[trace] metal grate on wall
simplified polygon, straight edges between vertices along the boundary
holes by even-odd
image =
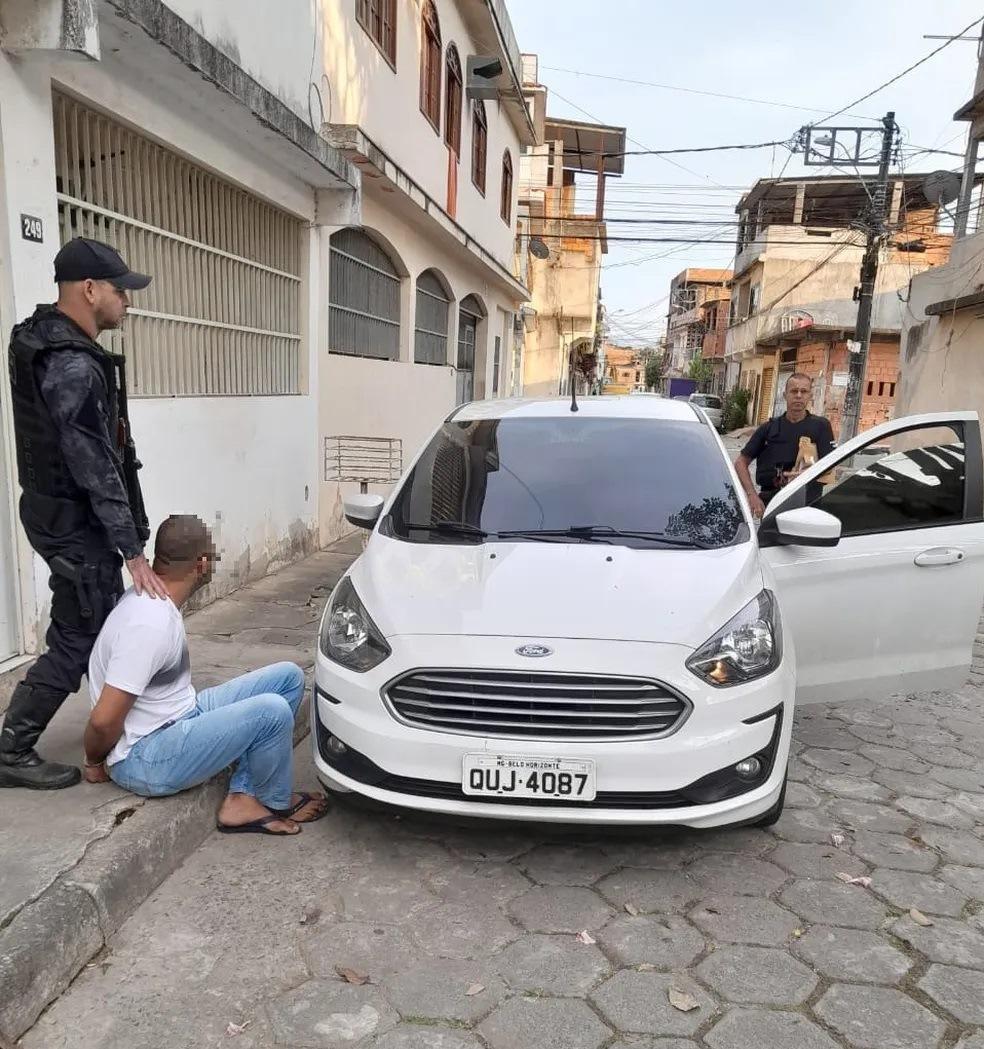
[[[329,350],[335,353],[397,361],[400,348],[401,280],[394,264],[380,246],[361,230],[349,228],[333,233],[330,243],[329,307]]]
[[[417,278],[416,297],[414,359],[417,364],[448,365],[448,317],[451,298],[434,271],[426,270]]]
[[[299,220],[123,125],[63,94],[54,94],[55,149],[61,242],[80,235],[105,241],[118,248],[132,269],[154,276],[149,288],[132,294],[133,305],[122,329],[109,336],[109,349],[127,356],[129,392],[136,397],[285,395],[301,393],[301,269],[303,225]]]

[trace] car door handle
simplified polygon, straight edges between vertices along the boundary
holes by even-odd
[[[965,556],[964,550],[953,548],[937,547],[925,550],[916,555],[914,559],[915,565],[922,567],[942,566],[959,563]]]

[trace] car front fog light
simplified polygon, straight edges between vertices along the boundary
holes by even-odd
[[[342,741],[333,735],[329,735],[326,745],[328,752],[336,757],[340,757],[346,753],[348,748]]]
[[[762,763],[759,758],[753,756],[738,762],[735,766],[735,771],[737,775],[743,779],[750,780],[757,778],[762,773]]]

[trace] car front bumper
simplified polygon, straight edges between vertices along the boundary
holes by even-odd
[[[537,660],[536,671],[654,678],[688,699],[693,708],[677,730],[661,738],[605,740],[506,738],[427,729],[398,719],[382,696],[392,678],[419,668],[510,670],[532,671],[531,662],[515,652],[528,638],[420,636],[388,638],[394,652],[382,665],[364,675],[350,672],[318,654],[311,735],[318,775],[329,789],[359,794],[379,802],[433,813],[515,820],[622,825],[666,824],[711,827],[753,820],[773,807],[781,793],[789,751],[793,695],[793,672],[788,660],[765,679],[724,690],[703,684],[683,665],[691,650],[681,646],[609,641],[550,641],[555,648],[550,658]],[[594,760],[598,795],[594,801],[522,801],[468,797],[461,791],[463,756],[478,753]],[[766,774],[742,793],[705,803],[695,803],[695,785],[756,754],[769,756]],[[331,735],[346,746],[348,753],[341,758],[326,748]]]

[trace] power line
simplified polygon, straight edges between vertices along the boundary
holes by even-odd
[[[956,37],[951,37],[917,61],[890,79],[859,98],[849,103],[842,108],[825,116],[811,126],[822,123],[844,114],[849,110],[862,103],[896,82],[920,66],[950,45],[959,37],[984,21],[984,16],[980,16],[962,29]]]
[[[825,112],[821,108],[804,106],[713,91],[689,88],[637,79],[589,72],[558,67],[541,66],[546,70],[624,83],[723,99],[787,109],[804,112]],[[859,114],[850,114],[863,119],[872,120],[877,118]]]

